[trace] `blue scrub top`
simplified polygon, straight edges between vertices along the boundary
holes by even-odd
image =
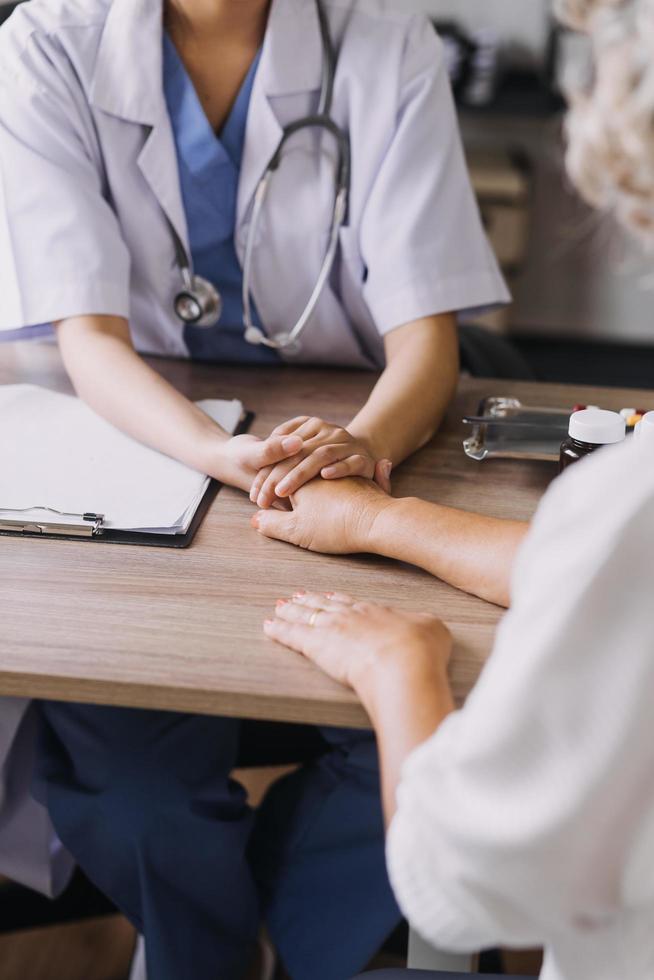
[[[182,196],[187,222],[194,271],[214,284],[223,296],[223,311],[219,325],[211,328],[185,327],[184,338],[192,358],[235,363],[274,363],[279,361],[278,353],[266,347],[248,344],[243,337],[242,273],[234,242],[237,196],[250,98],[261,52],[256,56],[219,136],[214,133],[199,100],[193,84],[171,39],[164,33],[163,84],[175,141]],[[253,305],[253,322],[260,327],[260,319]]]

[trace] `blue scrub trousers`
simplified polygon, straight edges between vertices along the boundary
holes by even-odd
[[[149,980],[241,980],[252,957],[260,924],[263,918],[293,980],[343,980],[361,970],[401,918],[386,877],[377,752],[371,733],[321,728],[326,750],[313,761],[275,783],[256,814],[249,808],[243,788],[229,778],[237,757],[242,721],[175,713],[40,702],[41,731],[33,793],[47,807],[58,835],[88,876],[144,934]]]

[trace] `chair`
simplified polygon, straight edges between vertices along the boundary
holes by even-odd
[[[459,343],[462,369],[467,371],[474,377],[483,377],[503,379],[535,380],[534,371],[517,348],[507,338],[494,334],[482,327],[471,325],[464,325],[459,328]]]

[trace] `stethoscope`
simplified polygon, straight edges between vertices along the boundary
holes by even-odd
[[[347,218],[351,167],[349,136],[333,120],[331,113],[337,59],[321,0],[315,0],[318,14],[323,50],[323,68],[320,99],[317,114],[304,117],[285,127],[277,149],[268,164],[255,192],[252,215],[247,235],[243,265],[242,294],[244,336],[248,343],[290,352],[299,349],[299,339],[311,319],[334,266],[339,242],[339,233]],[[335,197],[329,242],[317,280],[306,307],[292,330],[269,337],[252,322],[251,286],[254,249],[261,217],[272,179],[279,167],[286,143],[301,130],[306,128],[318,128],[329,132],[335,139],[338,151],[335,179]],[[174,298],[175,314],[184,325],[208,328],[218,325],[222,312],[222,299],[216,287],[209,281],[194,273],[190,256],[175,229],[170,225],[183,286]]]

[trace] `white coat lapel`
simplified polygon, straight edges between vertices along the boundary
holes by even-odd
[[[181,192],[175,145],[169,117],[166,112],[161,121],[153,126],[138,159],[138,165],[145,179],[157,198],[162,209],[168,218],[188,252],[190,248],[188,240],[188,232],[185,212]]]
[[[256,188],[281,139],[284,125],[288,122],[285,104],[290,100],[296,101],[299,94],[319,90],[322,76],[322,48],[315,0],[273,0],[260,63],[255,80],[248,117],[237,204],[237,226],[240,230],[247,221]],[[236,237],[241,252],[245,236],[243,232]]]
[[[103,111],[143,127],[146,137],[137,163],[144,177],[183,243],[188,247],[188,233],[181,192],[174,140],[163,89],[163,0],[112,0],[99,49],[91,93],[92,104]]]

